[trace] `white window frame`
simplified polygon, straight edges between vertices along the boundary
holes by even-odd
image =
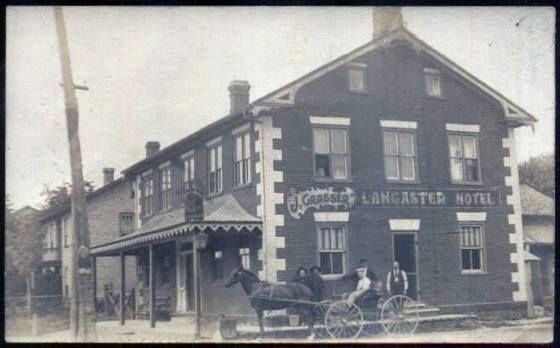
[[[351,177],[351,167],[350,144],[350,136],[349,134],[350,130],[349,126],[338,125],[313,124],[312,129],[313,166],[313,175],[315,180],[320,181],[349,181]],[[328,130],[329,138],[329,153],[317,153],[315,147],[315,129],[323,129]],[[332,130],[345,130],[346,134],[345,138],[346,150],[346,154],[337,154],[332,151]],[[346,174],[344,178],[334,178],[333,157],[336,156],[342,157],[345,156],[346,160]],[[328,156],[329,166],[329,176],[318,176],[317,173],[316,155],[324,155]]]
[[[443,98],[442,76],[440,71],[436,69],[426,68],[424,69],[426,94],[429,97]],[[437,87],[438,85],[437,91],[432,91],[429,83],[433,83],[437,79],[438,82]]]
[[[485,240],[485,227],[483,222],[479,221],[461,221],[459,224],[459,263],[461,274],[483,274],[487,273],[486,241]],[[480,247],[466,246],[463,245],[463,237],[464,239],[463,230],[464,227],[476,227],[480,229]],[[470,254],[471,262],[471,269],[463,269],[463,250],[480,250],[480,261],[481,269],[472,269],[472,253]]]
[[[172,169],[170,165],[166,165],[159,168],[159,196],[160,210],[168,210],[172,208],[172,177],[173,177],[172,173]]]
[[[252,151],[251,146],[251,134],[248,130],[237,134],[234,137],[234,187],[240,187],[248,185],[251,183],[251,176],[252,164],[251,155]],[[241,158],[238,158],[239,152],[239,145],[241,145]]]
[[[322,277],[327,280],[330,279],[335,279],[342,275],[347,273],[348,265],[347,267],[348,257],[348,224],[343,222],[342,223],[330,222],[328,223],[316,223],[317,243],[317,263],[323,271]],[[335,228],[342,228],[343,237],[344,249],[323,249],[322,229],[329,228],[329,236],[332,240],[331,234]],[[326,273],[321,264],[321,253],[327,253],[331,254],[338,253],[342,254],[342,273]],[[332,255],[331,257],[331,268],[332,266]]]
[[[142,204],[141,203],[142,211],[142,216],[146,217],[151,216],[154,212],[154,178],[150,173],[143,176],[141,180],[142,184],[142,190],[141,194]]]
[[[249,270],[251,269],[251,251],[249,247],[247,246],[243,246],[245,247],[240,247],[239,250],[240,264],[243,265],[243,268]]]
[[[419,181],[418,177],[419,175],[418,170],[417,159],[418,155],[417,138],[415,129],[409,128],[384,128],[382,129],[383,151],[384,175],[386,181],[400,183],[414,183]],[[412,143],[414,148],[414,152],[412,156],[405,156],[400,153],[400,138],[401,134],[407,134],[412,135]],[[403,156],[404,157],[413,159],[413,178],[403,178],[401,173],[402,161]],[[396,155],[390,155],[386,153],[385,138],[386,133],[391,133],[396,134]],[[397,168],[397,177],[389,177],[387,174],[387,157],[391,157],[396,158]]]
[[[185,192],[189,189],[194,185],[195,175],[195,167],[194,154],[195,153],[191,152],[181,157],[183,162],[183,192]]]
[[[479,134],[477,133],[464,132],[448,131],[447,134],[447,139],[448,145],[447,150],[449,165],[449,172],[450,180],[452,184],[472,184],[477,185],[482,184],[481,169],[480,151],[480,147]],[[464,137],[472,137],[475,139],[476,153],[477,170],[478,180],[474,181],[466,180],[466,164],[464,142]],[[451,144],[450,139],[451,136],[456,136],[460,137],[461,147],[461,157],[452,157],[450,152],[450,148]],[[453,166],[452,161],[454,159],[461,159],[462,179],[458,180],[453,178]]]
[[[211,196],[220,194],[223,190],[223,153],[222,144],[218,142],[208,146],[208,195]],[[213,174],[215,177],[215,186],[216,187],[212,188],[212,178]],[[212,155],[214,158],[214,163],[212,163]],[[214,170],[212,170],[212,166],[214,166]]]
[[[367,93],[368,91],[367,74],[367,65],[362,63],[350,63],[348,66],[348,89],[350,92],[357,93]],[[353,88],[352,85],[352,74],[353,72],[357,72],[361,73],[361,76],[363,80],[363,88]]]

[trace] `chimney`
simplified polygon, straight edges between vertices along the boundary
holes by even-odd
[[[109,184],[114,181],[114,175],[115,169],[113,168],[103,168],[103,185],[105,185]]]
[[[403,19],[401,9],[401,7],[393,6],[382,6],[378,7],[373,7],[373,38],[376,39],[380,37],[384,36],[393,31],[403,26]]]
[[[152,156],[158,152],[160,148],[160,143],[156,141],[148,141],[145,146],[146,152],[146,158],[148,158]]]
[[[230,82],[229,86],[230,96],[230,114],[234,114],[240,112],[243,108],[249,104],[249,92],[250,86],[248,82],[243,80],[235,80]]]

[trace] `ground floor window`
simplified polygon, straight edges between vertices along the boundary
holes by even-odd
[[[250,248],[246,247],[243,247],[239,249],[240,262],[242,265],[244,269],[250,270]]]
[[[323,274],[344,274],[346,267],[346,226],[342,225],[318,225],[319,257],[319,262]]]
[[[481,225],[460,225],[460,232],[461,258],[463,272],[480,272],[484,270],[484,265],[483,258],[484,260],[483,249],[484,244],[483,237],[483,230]]]

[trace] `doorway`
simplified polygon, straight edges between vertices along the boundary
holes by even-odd
[[[415,232],[399,232],[393,234],[393,260],[398,261],[402,270],[405,271],[408,279],[408,290],[407,295],[415,300],[419,300],[418,279],[417,254],[417,236]]]
[[[179,306],[179,311],[184,312],[190,311],[194,310],[194,295],[193,272],[193,255],[192,251],[184,251],[180,253],[179,262],[179,295],[178,293],[179,298],[178,302]]]

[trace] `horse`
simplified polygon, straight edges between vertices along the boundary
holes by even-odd
[[[296,308],[297,312],[304,316],[309,328],[310,338],[314,338],[314,306],[311,300],[313,295],[311,289],[304,285],[299,283],[289,283],[285,284],[262,282],[258,277],[248,270],[239,265],[232,272],[226,281],[225,287],[229,288],[237,283],[241,283],[242,288],[250,300],[250,304],[257,314],[260,332],[260,336],[264,336],[263,315],[264,310],[271,310],[284,309],[290,307]]]

